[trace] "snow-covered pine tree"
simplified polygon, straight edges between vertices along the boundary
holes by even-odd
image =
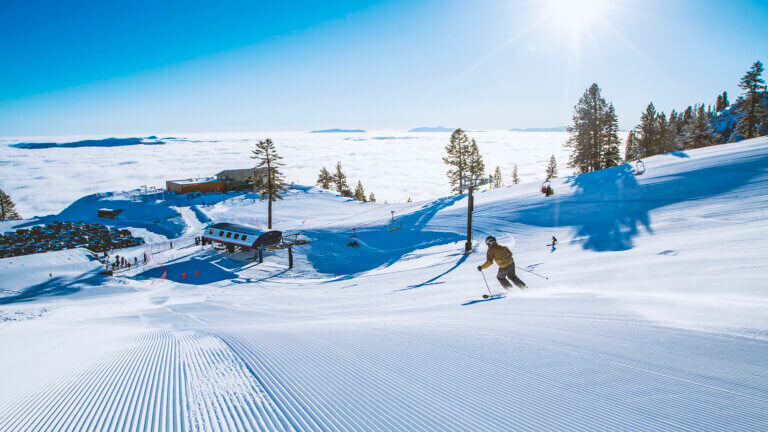
[[[251,158],[258,161],[257,168],[266,168],[266,174],[265,178],[258,186],[262,194],[266,194],[268,202],[268,229],[272,229],[272,203],[279,199],[283,199],[282,194],[287,188],[283,174],[280,169],[285,164],[281,162],[282,158],[277,152],[274,143],[268,138],[255,144],[257,148],[253,150]]]
[[[1,188],[0,191],[0,220],[16,220],[21,219],[19,214],[15,208],[15,204],[12,200],[9,195],[5,193]]]
[[[321,170],[316,184],[320,187],[324,189],[330,189],[331,185],[333,182],[333,177],[327,169],[324,166]]]
[[[551,155],[546,170],[546,179],[548,180],[552,179],[557,178],[558,172],[557,167],[557,163],[554,155]]]
[[[478,178],[485,177],[485,166],[481,155],[475,139],[472,139],[469,147],[468,170],[468,174],[473,178]]]
[[[496,166],[493,177],[492,187],[495,188],[499,188],[504,186],[504,184],[500,166]]]
[[[702,104],[697,106],[694,117],[686,132],[686,148],[699,148],[711,145],[715,143],[715,138],[712,132],[707,115]]]
[[[463,177],[468,174],[469,170],[470,150],[469,139],[465,132],[459,128],[452,133],[449,143],[445,148],[447,156],[443,158],[443,162],[451,167],[446,173],[451,187],[457,189],[458,194],[462,194],[463,190],[461,187]]]
[[[332,183],[336,186],[336,191],[344,196],[346,196],[344,193],[345,190],[349,190],[349,186],[347,182],[347,178],[345,174],[344,174],[342,170],[342,166],[339,160],[336,165],[336,170],[332,177]]]
[[[748,139],[753,138],[757,135],[761,122],[765,116],[766,107],[764,99],[762,94],[766,89],[765,81],[761,77],[764,68],[761,62],[757,61],[741,79],[739,87],[744,90],[744,94],[737,102],[737,110],[741,115],[736,126],[736,131],[742,139]]]
[[[600,89],[597,84],[593,84],[590,88],[586,90],[574,107],[573,124],[567,128],[570,136],[565,146],[571,149],[569,166],[581,173],[599,170],[606,167],[606,150],[612,151],[612,146],[618,146],[618,136],[614,140],[613,123],[615,116],[615,110],[611,118],[609,105],[600,94]]]
[[[366,198],[364,189],[362,184],[361,181],[358,181],[354,194],[354,198],[359,201],[364,202],[366,201]]]
[[[376,201],[375,197],[373,193],[374,192],[371,192],[368,198],[368,201],[372,203],[375,203]]]
[[[625,143],[625,154],[624,159],[627,161],[634,161],[640,158],[640,154],[639,141],[635,131],[633,130],[628,133]]]
[[[515,184],[519,184],[520,182],[520,180],[518,174],[518,169],[517,164],[514,164],[512,174],[512,183]]]

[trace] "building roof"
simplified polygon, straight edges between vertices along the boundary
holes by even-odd
[[[168,180],[168,182],[178,184],[196,184],[216,182],[220,182],[221,181],[214,177],[209,177],[207,178],[194,178],[178,180]]]
[[[232,169],[223,170],[216,174],[217,177],[228,174],[243,173],[247,172],[248,173],[254,173],[258,171],[266,171],[265,167],[258,168],[260,167],[252,167],[254,168]]]
[[[258,236],[265,232],[254,227],[250,226],[223,222],[225,223],[216,223],[208,226],[206,229],[211,229],[209,228],[224,230],[236,233],[246,234]]]

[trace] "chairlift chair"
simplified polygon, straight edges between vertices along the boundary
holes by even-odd
[[[635,165],[636,169],[634,175],[641,175],[645,173],[645,166],[642,160],[638,160]]]
[[[554,194],[554,191],[552,187],[551,188],[551,183],[550,179],[546,179],[542,184],[541,188],[541,192],[547,197]]]
[[[401,228],[401,224],[399,220],[399,219],[394,218],[394,211],[391,211],[391,219],[388,225],[388,231],[390,232],[398,230],[402,229]]]
[[[359,243],[358,238],[356,235],[355,228],[353,228],[353,234],[349,237],[346,245],[349,247],[355,248],[359,248]]]

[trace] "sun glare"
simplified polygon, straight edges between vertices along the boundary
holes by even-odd
[[[569,30],[571,34],[577,36],[591,28],[603,15],[607,6],[606,0],[543,0],[546,18],[550,24],[559,28]]]

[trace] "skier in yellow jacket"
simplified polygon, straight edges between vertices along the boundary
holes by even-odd
[[[494,260],[499,267],[497,278],[502,286],[507,289],[512,287],[511,281],[521,289],[526,288],[526,284],[516,276],[515,269],[515,265],[511,251],[507,247],[497,244],[495,237],[489,235],[485,241],[488,248],[486,262],[482,265],[477,267],[479,272],[491,266]]]

